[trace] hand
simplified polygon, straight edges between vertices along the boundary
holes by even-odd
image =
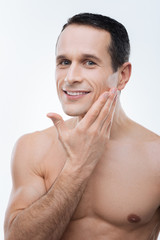
[[[98,161],[102,156],[105,150],[105,147],[110,136],[110,131],[116,103],[117,89],[112,88],[109,92],[104,92],[92,106],[81,121],[77,124],[75,128],[71,129],[68,129],[64,121],[61,116],[55,113],[48,113],[47,115],[53,122],[57,130],[59,139],[63,146],[65,150],[67,157],[67,163],[72,165],[70,167],[83,168],[94,168]]]

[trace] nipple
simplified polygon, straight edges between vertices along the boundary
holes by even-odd
[[[131,223],[137,223],[141,221],[140,217],[134,214],[130,214],[127,219],[129,219],[127,220]]]

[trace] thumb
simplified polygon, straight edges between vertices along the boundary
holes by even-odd
[[[64,121],[62,117],[58,114],[54,113],[49,113],[48,112],[47,117],[51,119],[55,126],[58,131],[61,129],[61,131],[63,127],[64,129]]]

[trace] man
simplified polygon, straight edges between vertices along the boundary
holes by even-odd
[[[127,117],[120,104],[120,94],[129,80],[131,72],[131,65],[129,61],[129,55],[130,49],[128,35],[123,25],[110,18],[95,14],[84,13],[73,16],[63,28],[57,42],[56,51],[56,78],[57,90],[64,112],[74,117],[65,122],[58,114],[52,113],[48,114],[55,126],[40,132],[25,135],[18,140],[13,155],[12,167],[13,187],[6,215],[5,226],[5,240],[14,240],[83,240],[105,239],[112,240],[155,240],[158,236],[160,225],[160,212],[159,208],[160,202],[160,143],[159,136],[139,125]]]

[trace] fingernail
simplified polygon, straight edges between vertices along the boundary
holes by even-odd
[[[47,116],[49,118],[53,117],[52,116],[52,113],[47,113],[46,117]]]

